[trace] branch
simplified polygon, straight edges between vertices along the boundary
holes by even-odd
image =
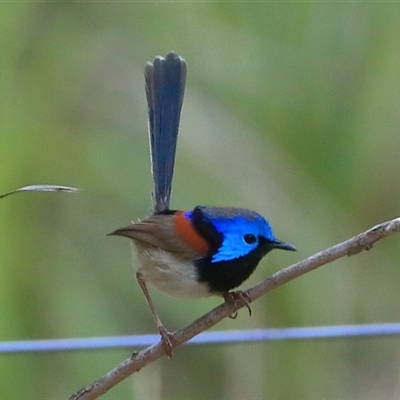
[[[350,256],[372,248],[375,242],[386,237],[391,234],[400,231],[400,217],[390,221],[379,224],[356,236],[284,269],[279,271],[245,292],[245,299],[237,298],[236,307],[231,303],[225,303],[217,307],[188,326],[173,333],[180,346],[200,333],[215,325],[223,319],[231,315],[236,309],[240,309],[246,305],[244,300],[254,300],[290,281],[323,265],[327,264],[344,256]],[[139,352],[134,352],[131,357],[121,363],[105,375],[71,396],[69,400],[91,400],[96,399],[123,380],[165,354],[165,350],[161,342],[159,342]]]

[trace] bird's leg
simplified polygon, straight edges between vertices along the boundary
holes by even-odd
[[[250,304],[252,300],[248,294],[242,291],[230,291],[232,292],[227,292],[223,293],[223,296],[226,303],[233,303],[234,308],[234,312],[228,317],[232,319],[237,319],[237,312],[236,301],[239,300],[243,301],[245,305],[248,310],[250,316],[252,315],[252,311],[250,305]]]
[[[172,358],[172,349],[177,346],[178,342],[173,334],[167,331],[167,330],[156,313],[155,308],[149,293],[147,287],[146,283],[141,273],[137,271],[136,276],[137,280],[141,288],[152,313],[155,323],[160,334],[162,343],[169,358]]]

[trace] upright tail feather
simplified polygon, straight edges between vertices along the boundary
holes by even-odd
[[[183,101],[185,86],[187,69],[185,60],[174,53],[170,53],[164,58],[159,56],[154,59],[153,63],[148,62],[145,67],[146,93],[148,105],[150,147],[152,172],[154,185],[152,195],[154,212],[160,212],[169,209],[174,164],[181,109]]]

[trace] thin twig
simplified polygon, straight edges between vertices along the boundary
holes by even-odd
[[[39,192],[60,192],[73,193],[78,191],[79,189],[72,187],[57,185],[51,185],[46,184],[42,185],[31,185],[27,186],[2,194],[0,194],[0,199],[2,199],[6,197],[16,193],[32,191]]]
[[[356,236],[282,270],[272,275],[262,282],[246,291],[245,296],[252,301],[288,282],[304,274],[344,256],[351,256],[365,250],[370,250],[377,241],[393,233],[400,231],[400,217],[378,225]],[[96,399],[123,380],[165,354],[165,347],[159,342],[139,352],[134,352],[131,356],[105,375],[71,396],[69,400],[91,400]],[[238,298],[235,305],[230,303],[225,303],[219,306],[186,327],[173,333],[179,345],[181,345],[200,333],[208,329],[233,313],[234,309],[239,309],[245,306],[245,301]]]

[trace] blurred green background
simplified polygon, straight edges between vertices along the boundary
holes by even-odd
[[[0,193],[30,184],[47,183],[75,186],[83,189],[79,194],[22,193],[0,201],[0,341],[13,340],[155,333],[153,320],[134,277],[129,241],[105,234],[149,213],[151,182],[148,151],[147,120],[143,72],[145,62],[174,49],[188,62],[188,78],[177,154],[172,207],[190,208],[196,205],[235,205],[257,210],[269,219],[278,237],[297,246],[298,253],[272,252],[243,287],[255,284],[277,270],[399,214],[400,181],[400,4],[380,3],[131,2],[21,2],[0,4]],[[183,347],[175,351],[173,360],[161,359],[107,393],[103,399],[267,399],[400,398],[400,343],[398,337],[324,341],[284,342],[241,345]],[[236,321],[226,320],[215,329],[231,329],[367,323],[399,321],[400,237],[395,235],[375,245],[374,250],[333,263],[288,284],[254,303],[252,319],[243,310]],[[132,349],[65,353],[0,355],[0,397],[4,399],[64,399],[129,356]],[[218,298],[186,302],[152,292],[161,318],[170,330],[178,329],[219,304]]]

